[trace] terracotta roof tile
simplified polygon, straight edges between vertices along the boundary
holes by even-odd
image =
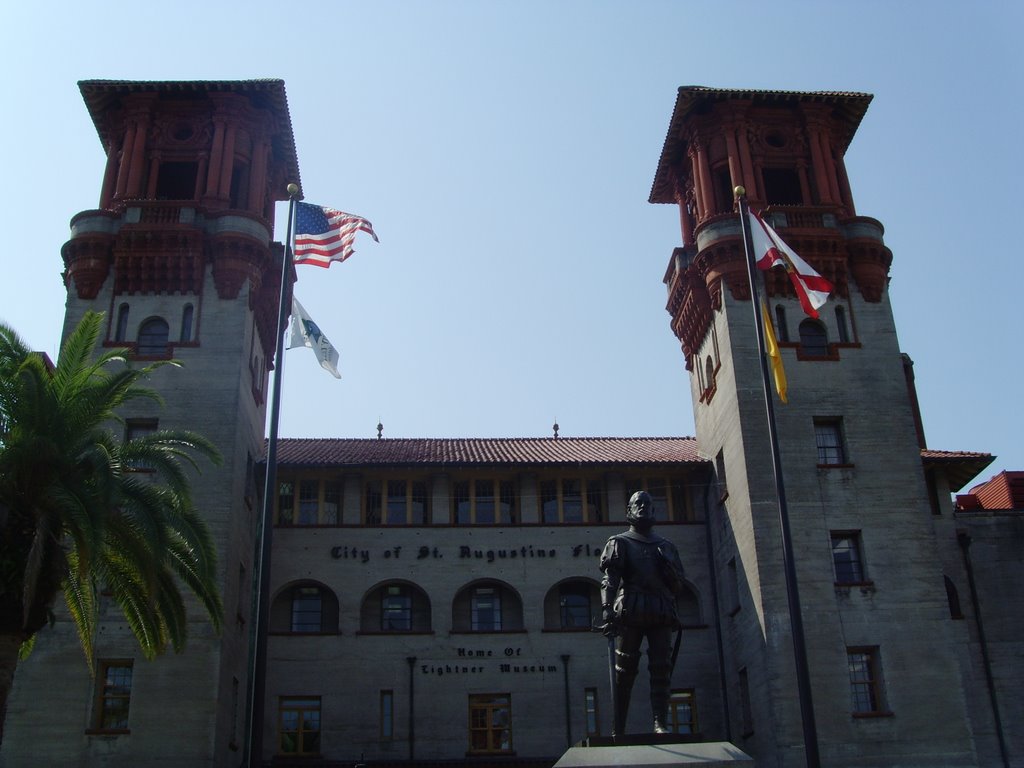
[[[462,438],[382,439],[315,438],[303,439],[281,439],[278,444],[278,466],[398,466],[419,465],[442,466],[488,466],[508,464],[558,465],[607,464],[633,465],[682,463],[703,464],[707,461],[698,456],[695,437],[667,437],[662,438]]]
[[[957,451],[946,451],[927,449],[922,449],[921,454],[923,463],[927,469],[930,465],[940,467],[946,475],[951,491],[956,492],[988,466],[995,458],[992,454],[979,452]]]

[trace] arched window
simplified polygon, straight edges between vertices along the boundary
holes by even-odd
[[[127,333],[127,326],[129,314],[129,305],[123,302],[118,309],[117,321],[114,340],[118,342],[125,341]]]
[[[827,334],[824,325],[818,321],[808,318],[801,322],[799,328],[801,351],[806,356],[828,356],[828,345]]]
[[[453,602],[453,632],[490,632],[519,631],[523,629],[522,602],[517,592],[509,586],[501,582],[490,580],[484,580],[468,585],[458,592]]]
[[[169,335],[169,328],[167,322],[158,316],[144,321],[139,330],[136,348],[136,353],[141,356],[162,356],[167,354],[167,347]]]
[[[708,390],[713,390],[715,387],[715,366],[712,357],[709,355],[706,360],[705,368],[706,374],[706,385]]]
[[[182,316],[180,334],[180,342],[186,342],[191,341],[192,333],[194,310],[193,304],[189,303],[184,306]]]
[[[785,308],[781,305],[775,306],[776,324],[776,334],[779,342],[788,342],[790,341],[786,317]]]
[[[281,633],[308,634],[331,633],[337,632],[339,611],[337,598],[331,590],[320,584],[313,582],[301,582],[289,586],[281,590],[272,603],[270,617],[270,628],[272,632]]]
[[[429,598],[423,590],[411,583],[391,581],[381,584],[369,591],[363,599],[360,614],[360,631],[366,633],[374,633],[431,632],[431,610]]]
[[[548,591],[544,601],[544,629],[549,630],[586,631],[592,628],[594,621],[598,618],[600,601],[599,588],[596,582],[586,579],[570,579],[557,584]]]

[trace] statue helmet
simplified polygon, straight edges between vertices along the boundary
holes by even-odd
[[[652,527],[655,521],[654,506],[652,497],[645,491],[637,491],[630,498],[627,508],[626,519],[629,524],[642,528],[648,528]]]

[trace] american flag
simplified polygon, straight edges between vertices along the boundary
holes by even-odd
[[[356,233],[360,230],[371,235],[375,241],[379,242],[370,222],[361,217],[330,208],[299,202],[297,206],[294,251],[294,263],[299,264],[311,264],[326,268],[334,261],[344,261],[354,252],[353,244]]]

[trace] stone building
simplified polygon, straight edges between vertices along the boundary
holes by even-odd
[[[672,723],[692,739],[733,742],[766,767],[807,765],[809,733],[827,766],[1004,766],[1024,764],[1019,626],[1024,529],[1014,475],[948,500],[991,462],[991,455],[929,449],[916,405],[912,364],[899,348],[888,298],[889,252],[880,222],[857,213],[842,158],[872,97],[864,94],[725,90],[686,86],[679,90],[649,201],[678,205],[682,236],[664,274],[670,323],[686,358],[697,437],[282,440],[272,510],[272,560],[266,592],[269,623],[259,758],[275,765],[552,764],[571,743],[610,731],[607,643],[589,628],[599,612],[597,556],[606,538],[623,527],[627,494],[643,487],[657,500],[660,533],[676,543],[686,568],[688,592],[680,601],[684,646],[673,678]],[[252,600],[266,398],[283,249],[272,241],[274,203],[299,176],[283,83],[271,82],[83,82],[81,88],[108,158],[98,209],[76,214],[64,252],[68,328],[89,308],[109,313],[105,345],[130,347],[139,359],[179,357],[186,369],[156,374],[166,407],[124,414],[129,430],[199,425],[224,453],[225,466],[198,477],[195,493],[217,536],[227,622],[218,637],[196,610],[187,652],[146,663],[116,613],[104,613],[96,646],[98,675],[91,680],[70,624],[61,615],[17,672],[0,764],[234,766],[243,760],[253,627]],[[763,275],[790,385],[790,403],[775,409],[803,628],[795,637],[743,246],[731,191],[737,185],[797,252],[837,286],[818,319],[805,318],[785,275]],[[630,716],[631,731],[649,728],[641,673]],[[797,645],[805,648],[811,695],[798,691]]]

